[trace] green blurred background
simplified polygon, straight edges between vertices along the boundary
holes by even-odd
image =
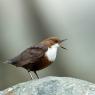
[[[50,66],[49,67],[38,72],[39,77],[52,76],[56,76],[73,77],[90,81],[91,82],[95,83],[95,0],[0,0],[0,89],[4,89],[8,87],[16,84],[22,82],[30,80],[30,78],[26,70],[22,68],[17,68],[14,66],[8,64],[4,64],[3,61],[10,59],[14,57],[23,51],[23,50],[32,45],[39,42],[45,38],[53,36],[56,36],[62,39],[68,38],[68,41],[64,42],[64,48],[65,46],[68,50],[66,51],[59,48],[58,54],[55,63]]]

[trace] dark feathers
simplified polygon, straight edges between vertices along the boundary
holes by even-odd
[[[41,45],[36,45],[27,49],[24,51],[18,56],[10,60],[11,64],[12,64],[19,67],[24,67],[22,66],[32,63],[30,64],[35,64],[36,61],[39,61],[40,58],[43,57],[48,48],[47,46],[40,44]]]

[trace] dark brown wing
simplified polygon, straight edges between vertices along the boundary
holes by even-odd
[[[18,66],[23,66],[30,63],[34,63],[40,59],[42,57],[43,57],[48,48],[47,46],[41,45],[36,45],[27,49],[18,56],[13,59],[12,60],[12,64]]]

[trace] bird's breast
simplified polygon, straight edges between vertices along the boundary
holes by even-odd
[[[55,61],[57,53],[57,48],[48,48],[47,53],[46,51],[45,56],[47,56],[48,60],[51,61]]]

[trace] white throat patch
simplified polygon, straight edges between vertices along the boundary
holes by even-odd
[[[48,60],[53,61],[56,59],[57,51],[58,46],[59,48],[59,44],[54,44],[56,45],[53,45],[49,48],[48,49],[46,53],[46,55],[48,58]]]

